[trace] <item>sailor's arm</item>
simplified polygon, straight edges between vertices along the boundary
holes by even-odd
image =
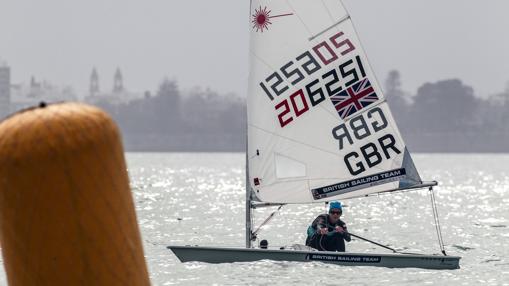
[[[324,218],[321,216],[319,216],[313,221],[312,226],[316,231],[319,234],[327,234],[328,231],[325,222]]]
[[[343,235],[343,237],[347,242],[351,241],[351,237],[349,233],[348,232],[346,224],[342,221],[340,221],[336,226],[335,231]]]
[[[351,241],[351,237],[347,229],[347,227],[345,223],[342,224],[343,232],[343,236],[345,241],[349,242]]]

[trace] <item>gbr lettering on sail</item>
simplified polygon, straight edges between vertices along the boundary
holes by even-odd
[[[339,151],[343,156],[343,162],[348,170],[353,175],[359,175],[402,151],[397,147],[396,137],[387,132],[388,122],[382,108],[369,106],[373,103],[380,101],[382,95],[376,93],[366,73],[360,52],[344,32],[338,32],[308,50],[296,55],[278,69],[267,75],[264,80],[259,83],[260,88],[274,106],[275,116],[281,128],[285,128],[306,117],[305,114],[321,105],[332,104],[342,122],[332,129],[330,135],[332,140],[338,140]],[[367,142],[356,149],[359,142]]]
[[[353,118],[346,123],[341,124],[332,129],[333,136],[339,143],[339,150],[343,150],[347,144],[352,146],[355,140],[363,140],[370,136],[374,136],[375,140],[370,140],[358,149],[347,153],[344,157],[344,162],[352,175],[358,175],[370,168],[377,166],[385,159],[390,159],[392,155],[401,153],[397,146],[395,137],[390,133],[384,133],[380,136],[375,135],[388,127],[388,122],[381,108],[375,107]]]

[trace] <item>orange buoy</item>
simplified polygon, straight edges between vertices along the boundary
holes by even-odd
[[[98,108],[79,103],[62,103],[25,110],[6,119],[0,123],[0,238],[8,282],[12,285],[149,285],[149,279],[127,173],[123,150],[118,129],[109,116]]]

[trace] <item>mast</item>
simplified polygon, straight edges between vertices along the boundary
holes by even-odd
[[[248,146],[248,132],[249,134],[248,127],[249,129],[248,122],[248,118],[246,113],[246,146],[245,153],[246,151],[245,162],[246,166],[245,169],[246,174],[245,183],[246,199],[246,203],[245,208],[246,208],[245,234],[246,244],[246,248],[252,248],[251,239],[252,234],[251,215],[251,210],[252,212],[251,203],[251,192],[249,178],[249,163],[248,159],[249,159],[248,155],[249,151]],[[249,17],[251,14],[252,0],[250,0],[250,4]]]
[[[249,184],[249,165],[248,161],[247,134],[246,137],[246,169],[245,167],[246,173],[245,187],[246,191],[246,220],[245,224],[246,234],[246,248],[250,248],[252,247],[251,240],[252,233],[251,216],[251,210],[252,212],[251,203],[251,196]]]

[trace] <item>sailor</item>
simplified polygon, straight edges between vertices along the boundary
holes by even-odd
[[[322,214],[318,216],[308,228],[307,233],[306,245],[321,251],[332,251],[345,252],[345,241],[351,241],[351,237],[347,230],[346,223],[339,219],[342,214],[342,204],[336,201],[330,203],[329,212],[328,214]]]

